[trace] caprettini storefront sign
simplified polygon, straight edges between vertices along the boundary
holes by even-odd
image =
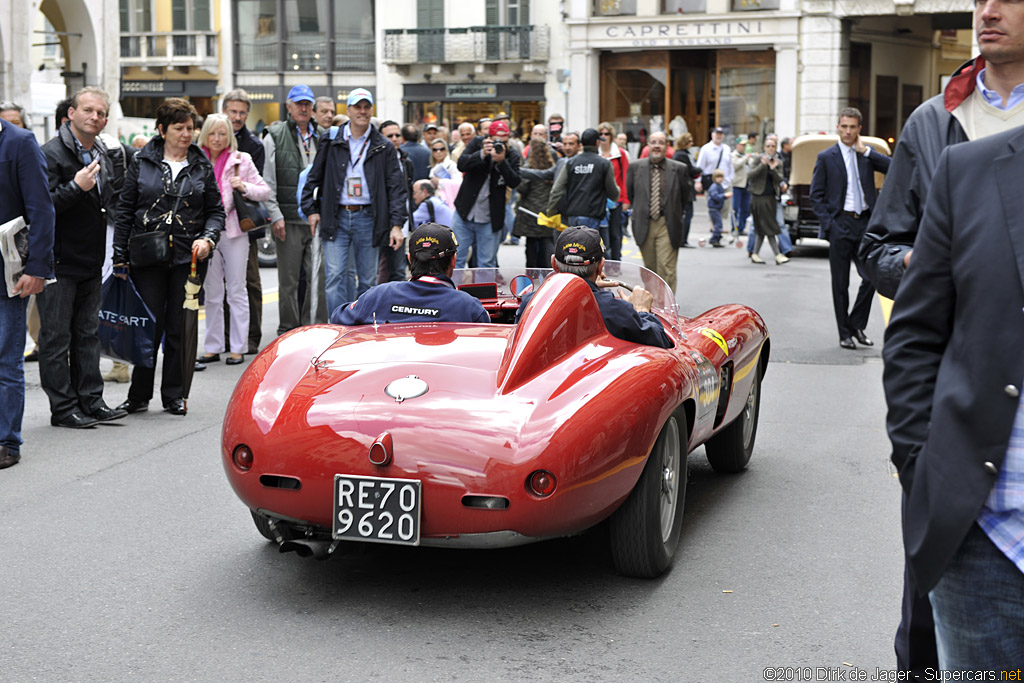
[[[604,45],[624,47],[719,46],[772,42],[781,37],[784,27],[778,19],[753,19],[747,20],[712,21],[707,20],[670,22],[590,25],[588,29],[588,40]],[[790,32],[795,36],[796,26],[795,21]]]
[[[445,84],[445,99],[494,99],[497,95],[497,89],[496,85],[490,84]]]

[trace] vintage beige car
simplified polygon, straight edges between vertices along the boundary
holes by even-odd
[[[819,153],[838,142],[838,135],[816,135],[801,135],[793,140],[791,167],[788,190],[782,197],[784,219],[794,244],[801,238],[819,236],[819,221],[813,210],[810,195],[810,189],[814,167]],[[862,141],[876,150],[891,157],[890,145],[881,138],[862,136]],[[875,172],[875,184],[877,189],[881,189],[884,178],[883,174]]]

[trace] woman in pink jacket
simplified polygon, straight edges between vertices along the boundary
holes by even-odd
[[[216,249],[211,257],[204,285],[205,292],[206,320],[205,354],[196,359],[202,363],[219,362],[221,351],[230,350],[225,364],[234,365],[242,363],[248,346],[249,312],[246,284],[246,272],[249,249],[249,238],[241,231],[234,205],[233,190],[237,189],[248,199],[259,202],[270,198],[270,189],[258,172],[249,154],[237,151],[237,143],[228,117],[222,114],[212,114],[206,118],[197,142],[213,163],[226,215],[225,227]],[[225,345],[223,304],[225,299],[225,291],[230,310],[230,341]]]

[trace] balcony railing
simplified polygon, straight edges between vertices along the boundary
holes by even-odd
[[[413,29],[385,29],[385,51],[384,62],[388,64],[440,63],[477,63],[519,61],[548,61],[550,49],[550,32],[547,26],[478,26],[469,28]]]
[[[322,39],[312,40],[294,38],[283,45],[275,39],[261,39],[254,42],[238,41],[238,71],[280,71],[279,60],[283,48],[284,60],[283,70],[287,72],[296,71],[324,71],[329,67],[329,42]],[[376,44],[374,40],[337,38],[334,42],[334,71],[375,71]]]
[[[198,66],[203,68],[216,70],[218,63],[217,46],[218,34],[209,32],[172,32],[168,33],[122,33],[120,43],[121,63],[125,66]]]

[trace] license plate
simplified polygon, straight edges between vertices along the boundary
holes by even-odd
[[[409,545],[420,545],[421,496],[421,481],[415,480],[368,477],[337,474],[334,480],[334,498],[333,539]]]

